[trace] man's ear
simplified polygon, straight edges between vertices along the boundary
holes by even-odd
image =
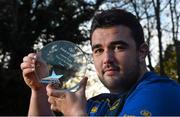
[[[149,48],[147,44],[146,43],[142,43],[139,48],[139,61],[142,62],[144,61],[146,56],[147,56],[149,52]]]

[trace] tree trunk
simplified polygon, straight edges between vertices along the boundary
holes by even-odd
[[[160,68],[160,73],[161,75],[165,75],[163,61],[163,57],[162,50],[163,52],[162,43],[162,34],[161,30],[162,32],[161,28],[160,13],[160,0],[156,0],[157,4],[156,2],[156,5],[154,0],[152,0],[153,2],[153,4],[155,12],[156,19],[157,25],[156,27],[158,34],[159,50],[159,54]]]

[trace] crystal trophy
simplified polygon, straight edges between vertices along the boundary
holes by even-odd
[[[81,48],[79,47],[75,44],[71,42],[62,40],[60,41],[55,41],[48,44],[43,47],[37,54],[37,60],[35,69],[37,77],[41,83],[46,84],[52,83],[57,84],[60,90],[67,90],[72,92],[77,91],[78,87],[79,87],[79,83],[85,75],[87,63],[87,60],[85,55]]]

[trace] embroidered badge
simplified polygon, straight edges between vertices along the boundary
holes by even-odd
[[[95,111],[96,113],[98,109],[95,105],[91,110],[91,112],[95,113]]]
[[[115,102],[114,103],[112,106],[113,107],[110,107],[111,112],[112,111],[116,109],[116,107],[117,109],[120,102],[120,99],[119,99]]]
[[[151,112],[150,112],[146,110],[142,110],[141,109],[140,114],[145,117],[150,117],[151,116]]]

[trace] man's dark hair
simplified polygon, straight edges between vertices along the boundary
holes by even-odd
[[[111,9],[113,10],[108,10],[104,11],[101,13],[96,15],[93,20],[92,23],[91,27],[90,38],[92,38],[92,33],[96,30],[94,29],[101,28],[105,28],[115,26],[122,25],[126,26],[131,29],[132,35],[133,36],[136,43],[137,48],[139,48],[139,47],[144,41],[144,35],[142,27],[137,18],[132,14],[131,13],[121,9]]]

